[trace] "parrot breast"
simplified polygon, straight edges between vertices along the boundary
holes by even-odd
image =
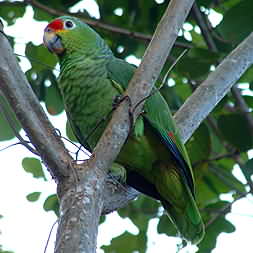
[[[110,80],[108,79],[105,67],[107,59],[101,58],[97,60],[95,65],[93,58],[77,59],[73,59],[63,61],[61,65],[61,73],[58,81],[64,102],[66,111],[72,127],[79,140],[87,141],[86,139],[89,135],[89,147],[94,148],[104,129],[109,119],[108,115],[112,108],[113,99],[119,93],[113,87]],[[102,119],[107,118],[107,121]],[[81,141],[82,145],[83,141]]]

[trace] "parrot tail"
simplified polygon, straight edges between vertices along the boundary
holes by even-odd
[[[162,200],[161,202],[166,211],[168,216],[179,232],[180,237],[191,243],[196,245],[203,239],[205,232],[204,225],[201,217],[197,207],[195,201],[192,199],[193,200],[188,202],[186,207],[183,212],[181,208],[178,208],[170,204],[166,200]]]

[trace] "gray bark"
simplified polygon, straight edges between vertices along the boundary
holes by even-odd
[[[222,98],[228,93],[231,88],[246,70],[252,65],[253,61],[253,32],[248,37],[229,54],[218,66],[215,71],[210,73],[208,77],[195,91],[186,101],[174,117],[177,124],[179,126],[180,132],[183,142],[185,142],[189,139],[193,132],[197,129],[199,125],[207,116],[213,109]]]

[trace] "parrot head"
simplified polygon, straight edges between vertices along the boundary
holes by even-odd
[[[48,24],[44,31],[43,41],[45,46],[47,47],[49,51],[58,55],[61,56],[67,52],[70,53],[74,53],[84,49],[88,50],[94,48],[95,43],[102,40],[99,35],[87,25],[80,20],[76,18],[67,16],[63,16],[54,20]]]

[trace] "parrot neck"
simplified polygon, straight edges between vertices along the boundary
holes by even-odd
[[[63,99],[67,113],[70,114],[73,119],[73,123],[79,130],[85,138],[93,131],[95,125],[108,114],[112,108],[112,103],[113,99],[118,93],[113,87],[107,76],[108,74],[107,69],[107,65],[113,56],[110,50],[103,49],[99,50],[93,50],[93,53],[67,53],[63,55],[60,61],[60,75],[58,79],[58,83]],[[102,126],[96,132],[89,143],[90,147],[94,147],[103,130],[104,125]],[[102,105],[98,100],[103,99]]]
[[[110,49],[100,37],[98,37],[92,42],[87,42],[87,41],[84,43],[80,42],[77,46],[77,44],[71,45],[73,46],[68,46],[68,49],[63,54],[59,55],[59,60],[61,68],[73,62],[76,64],[81,65],[85,65],[87,68],[87,65],[96,65],[100,63],[106,62],[113,57],[112,51]],[[83,44],[84,46],[79,46]]]

